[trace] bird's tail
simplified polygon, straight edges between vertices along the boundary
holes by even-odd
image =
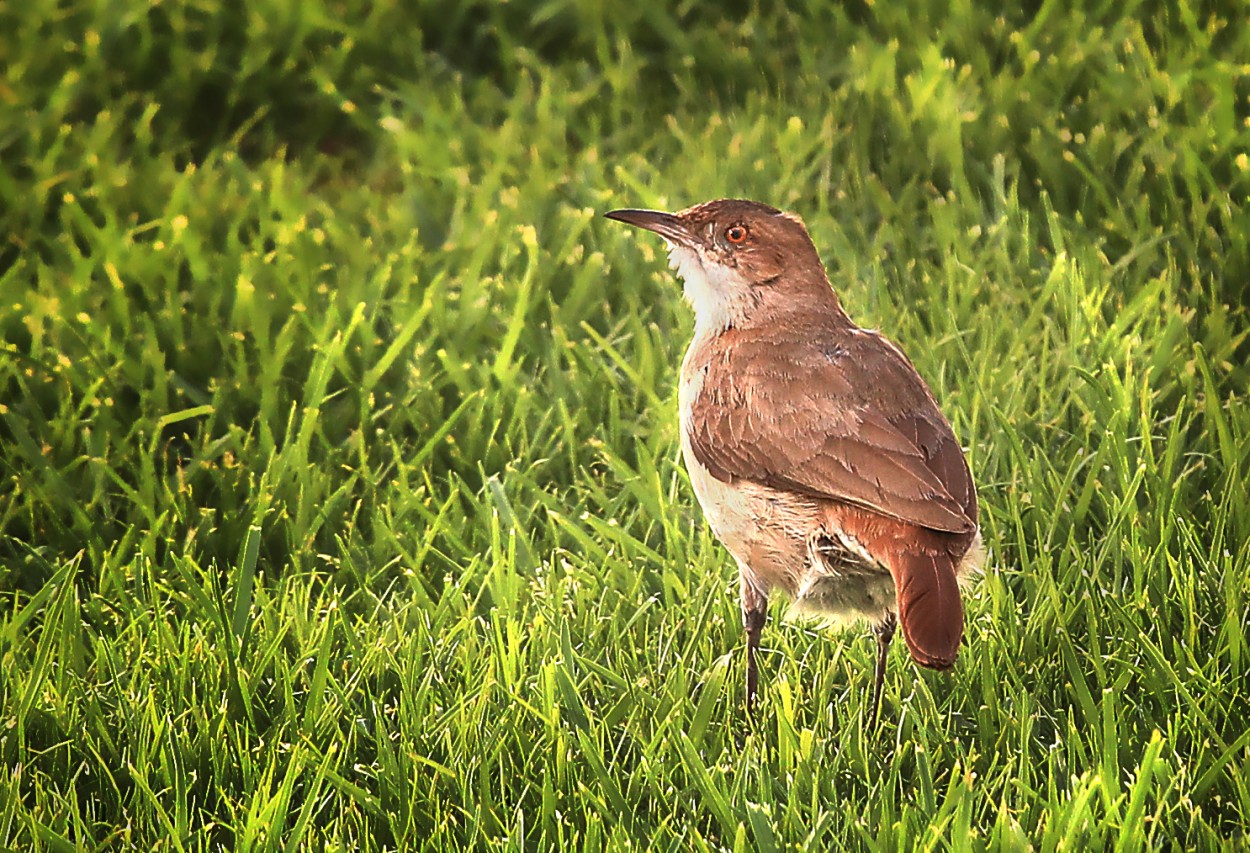
[[[936,669],[947,669],[954,664],[962,640],[963,626],[962,601],[953,563],[947,554],[904,553],[892,561],[899,618],[907,646],[913,659],[920,665]]]

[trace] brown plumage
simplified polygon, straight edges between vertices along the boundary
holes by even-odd
[[[706,203],[674,215],[650,211],[613,211],[608,216],[663,234],[696,315],[696,333],[681,369],[682,445],[692,484],[713,530],[738,562],[748,643],[748,704],[754,695],[757,676],[754,658],[769,591],[782,590],[803,609],[837,617],[868,618],[877,625],[879,656],[872,711],[874,719],[896,611],[912,659],[923,666],[944,669],[954,664],[964,631],[958,577],[980,561],[975,488],[963,452],[925,383],[902,351],[879,334],[857,327],[842,309],[804,226],[799,219],[758,203],[732,200]]]

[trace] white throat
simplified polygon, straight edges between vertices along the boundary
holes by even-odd
[[[716,334],[732,326],[740,325],[750,298],[749,286],[731,269],[719,264],[704,262],[697,251],[689,247],[670,242],[668,253],[669,265],[683,281],[685,297],[695,312],[696,338],[709,333]]]

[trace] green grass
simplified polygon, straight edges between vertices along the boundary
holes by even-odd
[[[1044,2],[1001,19],[971,4],[801,4],[789,13],[748,4],[514,2],[506,4],[251,5],[231,17],[195,3],[0,6],[0,453],[0,849],[304,850],[608,847],[671,849],[1237,849],[1250,827],[1250,500],[1250,286],[1250,34],[1243,18],[1185,4]],[[749,720],[742,705],[742,641],[733,566],[702,523],[676,452],[675,373],[691,324],[656,240],[598,217],[615,206],[678,207],[723,195],[755,197],[802,213],[853,316],[899,340],[928,379],[967,449],[980,490],[990,569],[967,603],[966,649],[949,675],[917,670],[895,645],[880,733],[863,731],[874,645],[866,635],[770,621],[764,637],[762,708]]]

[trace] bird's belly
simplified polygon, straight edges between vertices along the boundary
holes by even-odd
[[[795,613],[837,621],[851,621],[862,618],[877,621],[895,606],[895,583],[888,569],[863,555],[831,548],[828,515],[819,502],[746,481],[728,483],[717,479],[697,460],[683,434],[682,449],[691,484],[711,529],[734,558],[749,583],[761,592],[780,591],[793,600]]]
[[[687,442],[683,441],[683,453],[693,488],[712,531],[735,559],[748,582],[762,593],[778,590],[793,600],[796,612],[841,621],[863,618],[878,619],[895,605],[894,580],[886,568],[851,551],[839,552],[829,549],[828,515],[819,502],[746,481],[727,483],[716,478],[694,457]]]
[[[796,593],[806,569],[806,535],[818,522],[818,512],[814,504],[800,500],[782,500],[775,490],[745,481],[727,483],[717,479],[695,458],[687,443],[683,442],[684,455],[692,486],[712,531],[736,560],[757,589],[764,593],[778,588],[792,596]]]

